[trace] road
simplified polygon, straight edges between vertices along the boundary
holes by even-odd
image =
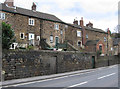
[[[118,65],[114,65],[114,66],[107,67],[95,69],[95,70],[88,72],[75,74],[73,75],[64,76],[50,79],[43,80],[31,82],[25,83],[14,85],[12,86],[17,87],[65,87],[65,89],[68,89],[74,87],[118,87]]]

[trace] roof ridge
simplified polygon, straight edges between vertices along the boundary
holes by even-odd
[[[1,4],[5,7],[1,9],[4,11],[7,11],[12,13],[16,12],[14,13],[21,14],[33,17],[44,19],[53,21],[58,22],[64,23],[63,22],[63,21],[56,16],[52,14],[42,12],[38,11],[35,11],[28,9],[16,6],[15,5],[16,9],[11,8],[7,7],[4,3]]]

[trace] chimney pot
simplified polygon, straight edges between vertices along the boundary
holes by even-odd
[[[88,27],[94,28],[93,27],[93,22],[92,24],[89,20],[89,23],[85,25]]]
[[[10,7],[14,7],[14,0],[5,0],[4,4],[8,5]]]
[[[76,20],[74,19],[73,25],[74,24],[78,25],[78,20]]]
[[[81,17],[80,24],[81,27],[85,26],[84,25],[83,17]]]
[[[110,35],[110,32],[109,27],[107,31],[108,35]]]
[[[36,11],[36,5],[33,1],[32,10]]]

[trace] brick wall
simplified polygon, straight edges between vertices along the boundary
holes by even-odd
[[[107,51],[107,34],[93,31],[87,30],[86,31],[87,36],[88,34],[88,39],[87,38],[86,41],[87,43],[87,40],[99,40],[102,41],[103,45],[104,43],[104,52],[106,55]],[[104,41],[104,37],[106,37],[106,42]]]

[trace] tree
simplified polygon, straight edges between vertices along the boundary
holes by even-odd
[[[11,25],[7,24],[4,22],[3,21],[0,27],[0,30],[2,30],[2,48],[5,49],[9,49],[11,44],[14,42],[15,42],[14,33],[13,28],[12,30]]]

